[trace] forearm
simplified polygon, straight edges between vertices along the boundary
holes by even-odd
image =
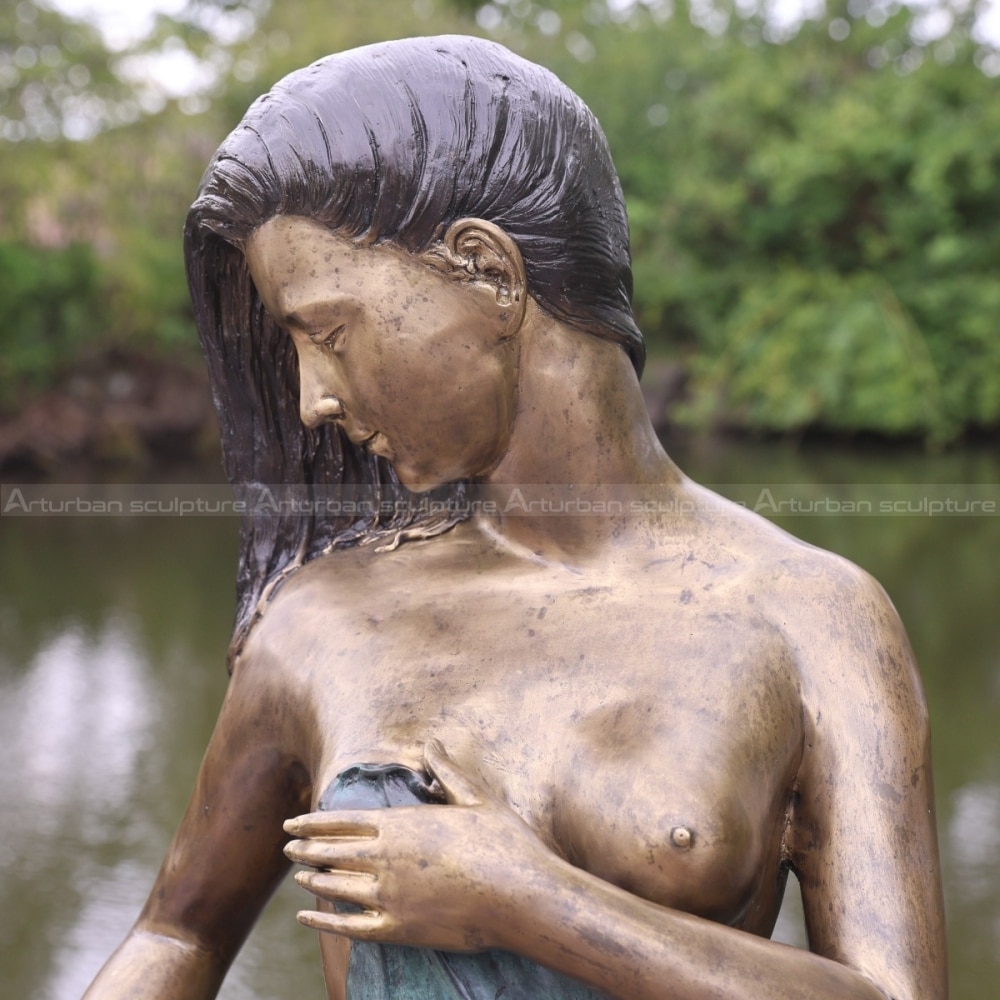
[[[513,886],[499,921],[499,945],[580,980],[620,1000],[706,1000],[744,1000],[749,995],[768,1000],[855,998],[862,1000],[885,1000],[885,995],[860,973],[819,956],[645,901],[556,858],[544,872],[526,873],[525,885]]]
[[[224,966],[207,951],[192,943],[152,932],[137,929],[132,931],[104,966],[84,996],[84,1000],[131,1000],[140,997],[144,1000],[210,1000],[215,997],[221,985],[225,970]]]

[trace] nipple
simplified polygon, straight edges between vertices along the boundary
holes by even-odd
[[[679,849],[687,849],[692,845],[694,837],[692,831],[688,828],[684,826],[677,826],[672,829],[670,835],[670,839],[673,846]]]

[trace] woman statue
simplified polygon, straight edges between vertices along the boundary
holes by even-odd
[[[690,483],[664,453],[648,421],[638,384],[644,349],[630,310],[631,278],[624,204],[603,135],[588,108],[549,73],[486,41],[445,36],[388,43],[335,55],[288,77],[252,107],[210,164],[185,232],[190,283],[219,411],[228,474],[246,501],[230,685],[189,806],[139,921],[92,985],[88,998],[210,998],[290,862],[317,902],[298,919],[319,931],[329,998],[596,998],[945,998],[946,965],[926,712],[911,649],[888,598],[862,571]],[[789,869],[800,881],[810,951],[770,942]]]

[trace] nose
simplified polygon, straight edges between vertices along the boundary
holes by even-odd
[[[320,397],[313,402],[300,401],[300,418],[303,424],[310,428],[315,428],[326,422],[338,419],[344,416],[343,404],[339,398],[329,393]]]
[[[342,418],[345,412],[341,399],[335,394],[331,392],[329,384],[324,380],[317,378],[317,374],[310,365],[302,364],[300,359],[300,419],[306,427],[315,428],[326,422]]]

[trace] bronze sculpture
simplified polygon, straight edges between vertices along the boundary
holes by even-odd
[[[96,979],[87,997],[210,998],[291,858],[319,903],[299,918],[319,930],[329,997],[894,997],[945,997],[946,966],[926,712],[908,641],[883,591],[854,566],[800,542],[688,481],[660,448],[637,389],[644,349],[629,308],[631,281],[623,201],[602,134],[587,108],[550,74],[483,40],[447,37],[387,43],[333,56],[288,78],[255,104],[212,161],[185,230],[189,276],[219,409],[228,476],[249,493],[297,483],[312,499],[360,497],[355,515],[345,505],[258,509],[244,521],[230,687],[189,807],[138,924]],[[789,869],[801,882],[810,952],[769,942]]]

